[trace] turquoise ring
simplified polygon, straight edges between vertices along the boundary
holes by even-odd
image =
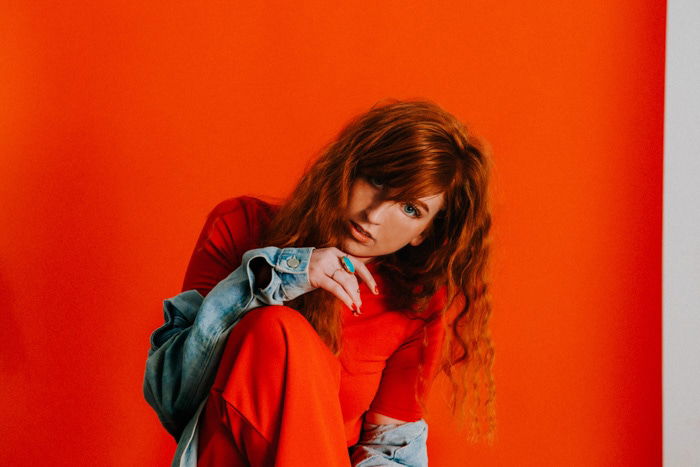
[[[355,268],[348,256],[344,256],[339,258],[340,262],[342,266],[348,273],[353,274],[355,273]]]

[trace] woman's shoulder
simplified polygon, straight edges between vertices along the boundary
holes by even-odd
[[[271,220],[279,209],[279,206],[255,197],[245,195],[229,198],[220,202],[213,208],[209,214],[209,221],[218,224],[230,232],[234,232],[238,235],[247,235],[253,239],[257,238],[261,230],[269,224]]]
[[[204,295],[223,278],[240,265],[242,256],[248,250],[260,247],[261,234],[268,225],[277,210],[277,206],[251,196],[237,196],[220,201],[209,213],[194,249],[185,277],[183,290],[197,289]]]

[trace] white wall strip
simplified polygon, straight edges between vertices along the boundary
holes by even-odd
[[[667,13],[664,164],[663,279],[663,395],[664,466],[700,466],[700,0],[669,0]]]

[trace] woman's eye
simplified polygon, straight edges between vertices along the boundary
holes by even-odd
[[[380,178],[376,177],[370,177],[369,180],[370,183],[375,186],[379,188],[383,187],[384,183],[384,180]]]
[[[413,205],[409,203],[405,204],[404,203],[403,210],[404,212],[410,216],[415,217],[421,217],[420,211]]]

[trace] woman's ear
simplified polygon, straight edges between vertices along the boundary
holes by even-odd
[[[418,246],[427,238],[432,234],[435,227],[435,219],[432,219],[426,228],[419,234],[411,240],[410,240],[409,244],[413,246]]]
[[[429,228],[417,235],[417,236],[410,240],[409,244],[413,246],[417,246],[421,244],[429,232]]]
[[[413,247],[420,245],[421,242],[422,244],[423,238],[421,234],[410,241],[410,245],[415,246]]]

